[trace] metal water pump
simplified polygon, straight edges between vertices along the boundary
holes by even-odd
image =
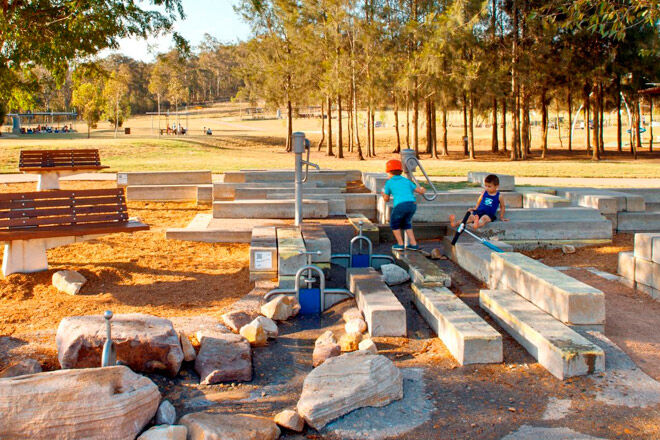
[[[310,154],[310,142],[305,138],[305,134],[301,132],[295,132],[293,135],[293,151],[295,155],[295,222],[295,226],[301,226],[303,219],[303,184],[307,181],[310,165],[320,171],[319,165],[309,162]],[[307,157],[305,161],[302,157],[306,149],[307,151]],[[303,164],[305,167],[304,178],[303,175]]]
[[[106,325],[106,340],[103,347],[102,358],[102,367],[115,366],[117,362],[116,355],[116,348],[112,340],[111,331],[111,324],[110,322],[113,316],[113,312],[108,310],[104,314],[105,321]]]

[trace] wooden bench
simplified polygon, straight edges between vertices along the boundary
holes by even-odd
[[[109,167],[100,165],[100,161],[98,149],[79,149],[75,150],[23,150],[20,152],[19,169],[22,173],[33,174],[39,174],[38,191],[59,189],[59,178],[63,176],[77,174],[84,172],[95,171],[99,171]]]
[[[110,189],[76,190],[60,190],[43,192],[13,193],[0,194],[0,242],[5,243],[3,263],[3,274],[36,272],[48,269],[46,250],[52,248],[90,239],[106,234],[123,232],[130,233],[143,230],[149,230],[149,226],[136,221],[129,221],[123,188]]]

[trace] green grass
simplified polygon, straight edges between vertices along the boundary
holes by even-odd
[[[211,169],[214,173],[244,169],[280,169],[293,167],[293,154],[284,152],[281,146],[274,145],[272,138],[238,137],[188,137],[180,139],[171,138],[127,137],[122,136],[118,139],[103,137],[88,139],[75,135],[64,138],[60,135],[26,138],[0,138],[0,173],[17,173],[19,150],[27,149],[99,148],[103,165],[111,166],[108,171],[143,171]],[[465,176],[468,171],[486,171],[533,177],[593,177],[660,178],[660,159],[646,159],[635,161],[622,159],[593,162],[589,160],[538,160],[519,162],[501,161],[437,160],[421,159],[429,175],[438,176]],[[379,157],[365,161],[358,161],[351,152],[346,159],[338,159],[314,152],[311,159],[323,168],[336,169],[353,169],[382,172],[385,160],[394,156],[388,152],[379,152]]]

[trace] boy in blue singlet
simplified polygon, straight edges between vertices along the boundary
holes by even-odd
[[[476,230],[490,222],[497,220],[496,212],[499,206],[500,212],[500,219],[503,221],[509,221],[504,217],[505,213],[505,206],[504,201],[500,199],[499,184],[499,178],[495,175],[491,174],[486,177],[484,181],[485,190],[478,199],[476,207],[468,210],[469,217],[467,219],[466,224],[472,223],[474,229]],[[454,215],[450,215],[450,223],[453,228],[457,226]]]

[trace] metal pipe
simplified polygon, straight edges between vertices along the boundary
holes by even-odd
[[[294,179],[295,181],[294,185],[295,193],[295,218],[294,222],[295,226],[300,226],[303,219],[303,207],[302,203],[303,197],[303,184],[302,170],[303,162],[302,155],[306,146],[304,146],[305,136],[303,132],[295,132],[293,135],[293,148],[295,156],[295,175]]]
[[[111,327],[110,320],[112,319],[113,315],[112,311],[106,311],[104,315],[106,326],[106,340],[104,344],[102,355],[102,367],[112,366],[116,365],[116,348],[113,343],[111,333]]]

